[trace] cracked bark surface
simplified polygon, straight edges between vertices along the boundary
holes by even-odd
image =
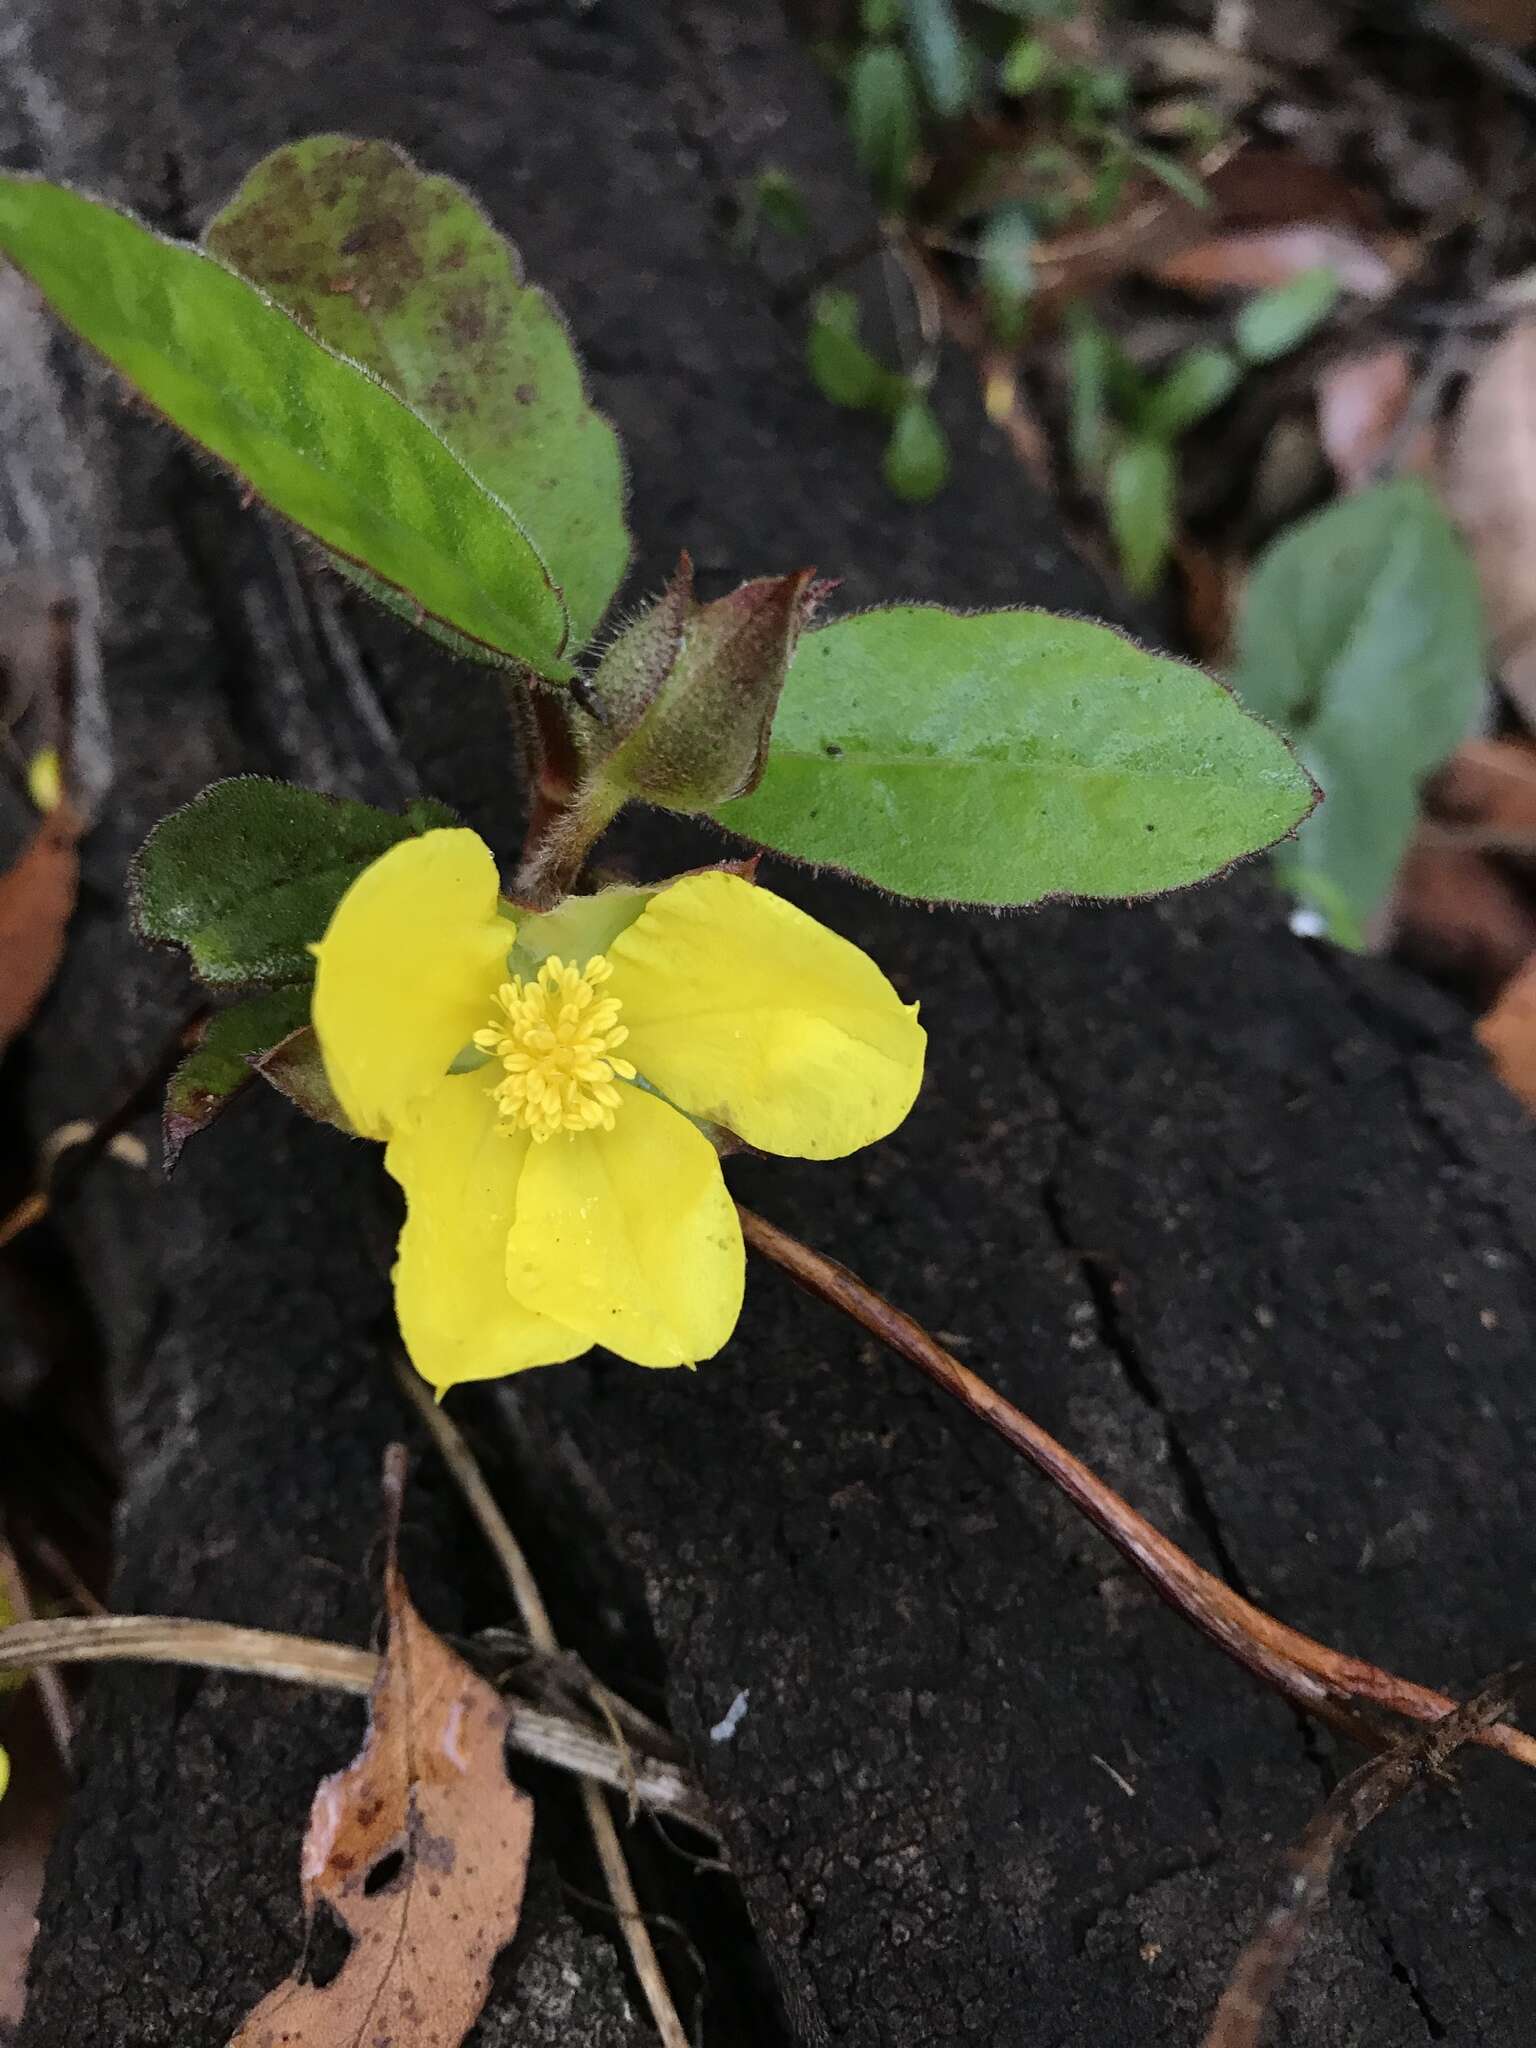
[[[1447,1006],[1409,981],[1292,942],[1258,884],[1241,880],[1156,909],[1055,912],[1014,922],[915,912],[779,869],[770,879],[867,945],[926,1007],[932,1080],[899,1138],[845,1167],[734,1166],[743,1199],[860,1269],[1204,1557],[1295,1623],[1439,1684],[1465,1685],[1527,1645],[1536,1552],[1531,1139]],[[1279,1845],[1313,1809],[1330,1747],[1168,1617],[1102,1543],[972,1423],[770,1273],[757,1272],[730,1352],[697,1376],[569,1367],[518,1384],[526,1479],[565,1473],[559,1530],[586,1529],[567,1619],[620,1682],[624,1656],[661,1658],[676,1722],[695,1745],[784,2015],[759,2002],[758,2038],[855,2047],[1189,2042],[1210,2010]],[[864,204],[814,71],[775,16],[698,3],[665,9],[363,0],[338,15],[285,0],[214,13],[145,0],[130,21],[77,0],[18,0],[4,29],[0,148],[183,228],[197,225],[266,147],[326,126],[384,134],[474,186],[564,305],[634,462],[635,593],[655,586],[685,542],[709,585],[815,560],[853,605],[908,595],[1104,612],[1107,604],[979,421],[958,366],[940,399],[966,455],[938,507],[913,513],[883,495],[873,432],[822,405],[800,369],[798,324],[727,242],[734,190],[767,160],[792,169],[834,240],[860,231]],[[66,1221],[116,1366],[131,1469],[117,1601],[362,1637],[378,1448],[407,1427],[383,1374],[389,1205],[374,1159],[266,1101],[245,1103],[162,1190],[101,1167]],[[90,888],[32,1080],[39,1125],[103,1108],[176,1014],[177,973],[132,945],[121,921],[124,860],[150,821],[220,771],[255,766],[391,803],[418,777],[510,852],[507,754],[493,681],[447,664],[306,572],[273,531],[60,349],[49,352],[90,481],[82,517],[102,584],[115,783],[89,850]],[[356,1738],[355,1711],[219,1681],[115,1673],[94,1685],[81,1792],[53,1867],[25,2042],[217,2043],[293,1958],[297,1838],[310,1788]],[[1478,1757],[1464,1799],[1415,1806],[1368,1847],[1284,2002],[1288,2037],[1324,2048],[1523,2042],[1536,1917],[1535,1787]],[[565,1918],[547,1872],[515,1998],[488,2017],[485,2040],[633,2040],[610,1947]],[[461,1520],[429,1479],[408,1522],[406,1561],[429,1619],[483,1620],[492,1597]],[[681,828],[618,839],[647,868],[700,849]],[[459,1404],[489,1434],[504,1405],[486,1390]],[[730,1742],[707,1736],[742,1689],[749,1707]],[[609,1614],[628,1584],[655,1632]]]

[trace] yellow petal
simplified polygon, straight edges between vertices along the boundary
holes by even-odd
[[[526,1133],[503,1133],[483,1073],[445,1078],[386,1150],[386,1167],[406,1191],[407,1210],[394,1273],[397,1312],[404,1343],[419,1373],[439,1390],[571,1358],[590,1347],[590,1339],[514,1301],[506,1282],[506,1246],[531,1140]]]
[[[507,1284],[521,1298],[633,1363],[657,1367],[690,1364],[713,1355],[726,1342],[739,1316],[744,1284],[744,1251],[740,1228],[713,1147],[679,1112],[641,1090],[624,1086],[613,1130],[584,1132],[533,1145],[519,1184],[516,1215],[507,1249]]]
[[[609,991],[622,999],[622,1022],[630,1029],[624,1052],[646,1080],[690,1113],[720,1124],[763,1151],[814,1159],[837,1158],[889,1134],[908,1114],[921,1083],[927,1035],[870,957],[784,900],[724,871],[685,877],[659,893],[608,950],[615,972]]]
[[[355,1130],[366,1136],[386,1139],[423,1097],[435,1089],[456,1055],[486,1020],[515,931],[497,912],[498,878],[491,852],[473,831],[437,830],[399,843],[364,870],[345,893],[316,952],[317,968],[312,1015],[329,1081]]]

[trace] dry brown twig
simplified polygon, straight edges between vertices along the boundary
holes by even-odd
[[[399,1372],[400,1383],[430,1431],[506,1577],[525,1630],[535,1649],[553,1657],[560,1657],[562,1649],[532,1570],[459,1429],[435,1402],[424,1383],[402,1361]],[[600,1786],[583,1777],[581,1787],[584,1811],[617,1920],[658,2033],[666,2048],[690,2048],[689,2038],[670,1994],[625,1859],[615,1823]]]
[[[323,1640],[182,1617],[107,1614],[22,1623],[0,1631],[0,1671],[40,1672],[68,1664],[124,1661],[157,1663],[251,1674],[282,1682],[315,1686],[366,1698],[374,1685],[380,1662],[375,1652]],[[649,1811],[678,1819],[712,1837],[717,1829],[706,1801],[673,1759],[630,1751],[626,1754],[597,1731],[567,1715],[511,1701],[509,1745],[522,1754],[622,1792],[632,1791]]]
[[[197,1035],[210,1010],[205,1003],[180,1022],[153,1061],[102,1119],[86,1126],[86,1133],[57,1154],[49,1163],[41,1186],[27,1195],[0,1220],[0,1249],[43,1220],[74,1187],[112,1142],[158,1101],[174,1070],[195,1043]]]
[[[1428,1731],[1409,1735],[1344,1778],[1284,1859],[1271,1904],[1259,1931],[1242,1951],[1202,2048],[1258,2048],[1271,2004],[1300,1947],[1309,1918],[1324,1901],[1335,1864],[1365,1830],[1416,1785],[1438,1774],[1455,1751],[1484,1734],[1510,1712],[1519,1694],[1536,1689],[1536,1662],[1525,1662],[1492,1679],[1469,1700]]]
[[[738,1204],[747,1245],[783,1269],[800,1288],[848,1316],[983,1421],[1065,1495],[1126,1557],[1165,1601],[1244,1667],[1291,1701],[1377,1747],[1380,1739],[1360,1719],[1360,1709],[1380,1708],[1432,1724],[1458,1711],[1455,1700],[1317,1642],[1262,1611],[1189,1557],[1036,1423],[945,1350],[928,1331],[844,1267]],[[1536,1769],[1536,1739],[1515,1728],[1490,1724],[1472,1738]]]
[[[61,1763],[68,1771],[74,1737],[74,1713],[68,1694],[55,1672],[43,1669],[37,1676],[37,1691],[44,1718]],[[34,1624],[34,1612],[26,1583],[14,1554],[4,1541],[4,1530],[0,1528],[0,1593],[21,1626]]]

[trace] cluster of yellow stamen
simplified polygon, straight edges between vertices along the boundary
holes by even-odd
[[[614,1052],[628,1037],[627,1028],[618,1024],[620,1000],[597,993],[614,971],[604,955],[589,958],[585,970],[554,955],[545,960],[532,980],[516,977],[499,988],[495,1000],[501,1015],[473,1035],[475,1046],[499,1059],[505,1076],[491,1091],[508,1128],[529,1130],[538,1143],[563,1133],[612,1128],[621,1099],[616,1080],[634,1080],[636,1069]]]

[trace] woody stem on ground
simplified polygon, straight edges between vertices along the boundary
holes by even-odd
[[[1359,1718],[1361,1710],[1385,1709],[1422,1722],[1437,1722],[1457,1709],[1455,1700],[1307,1637],[1249,1602],[1169,1540],[1052,1436],[951,1355],[930,1333],[846,1268],[738,1204],[745,1240],[752,1249],[784,1270],[799,1287],[848,1316],[983,1421],[1038,1470],[1111,1541],[1167,1603],[1249,1671],[1298,1706],[1345,1727],[1368,1742],[1379,1740]],[[1536,1739],[1503,1723],[1479,1731],[1474,1739],[1536,1769]]]

